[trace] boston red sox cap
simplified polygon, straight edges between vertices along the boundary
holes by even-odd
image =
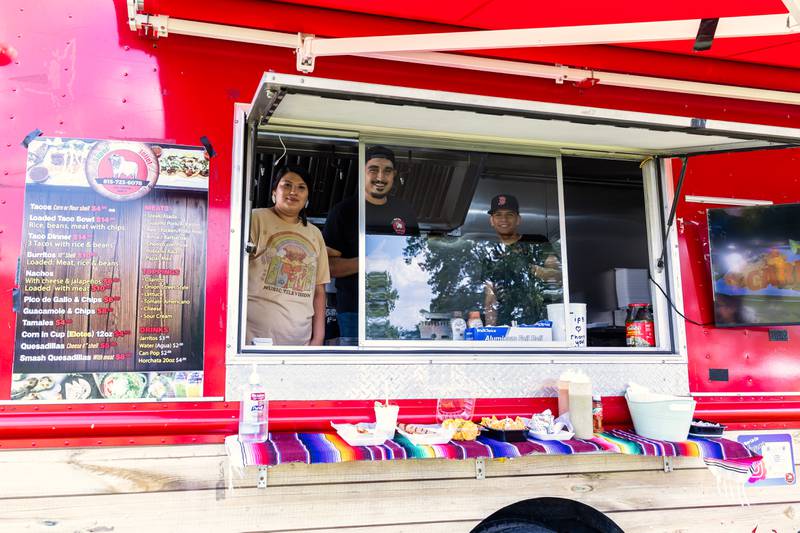
[[[496,211],[500,209],[507,209],[519,214],[519,204],[517,199],[515,196],[506,194],[500,194],[492,198],[490,207],[488,214],[492,215]]]

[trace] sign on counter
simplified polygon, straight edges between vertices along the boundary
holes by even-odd
[[[762,462],[764,471],[758,480],[753,482],[757,485],[791,485],[796,484],[796,474],[793,454],[792,435],[785,433],[766,433],[762,434],[749,434],[737,436],[737,441],[763,457]]]
[[[209,162],[203,148],[134,142],[39,137],[28,145],[23,234],[18,280],[19,285],[11,398],[15,400],[161,399],[202,396],[203,368],[204,303]]]

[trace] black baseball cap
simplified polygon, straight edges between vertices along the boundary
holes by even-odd
[[[491,215],[496,211],[502,209],[507,209],[519,214],[519,204],[517,199],[515,196],[506,194],[500,194],[492,198],[490,208],[487,213]]]
[[[375,145],[367,148],[365,155],[365,162],[370,160],[374,158],[382,158],[391,161],[394,166],[395,162],[395,155],[393,151],[385,146]]]

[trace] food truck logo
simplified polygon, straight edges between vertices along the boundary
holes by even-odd
[[[159,166],[158,159],[152,149],[143,143],[99,141],[91,149],[86,161],[86,176],[92,188],[101,195],[116,201],[126,201],[138,199],[149,193],[155,186],[159,173]]]
[[[393,219],[391,225],[396,234],[401,235],[405,235],[406,231],[406,225],[404,220],[398,217]]]

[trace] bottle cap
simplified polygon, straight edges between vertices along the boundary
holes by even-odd
[[[601,400],[601,396],[598,394],[594,394],[596,395],[592,395],[592,401],[595,401],[600,402]]]
[[[460,311],[453,311],[452,313],[452,317],[455,318],[462,318],[462,312]]]
[[[471,319],[476,318],[480,318],[480,312],[478,311],[470,311],[468,315],[469,318]]]

